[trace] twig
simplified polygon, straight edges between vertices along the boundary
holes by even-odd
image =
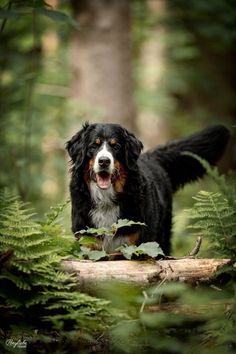
[[[201,245],[202,241],[202,237],[200,236],[199,235],[196,241],[195,245],[193,249],[189,254],[190,257],[195,257],[199,252]]]
[[[164,256],[163,259],[166,260],[178,260],[191,258],[195,258],[199,252],[201,245],[202,241],[202,237],[200,236],[199,235],[196,241],[195,245],[191,252],[190,251],[189,255],[181,257],[168,256]]]
[[[145,290],[144,292],[143,290],[144,300],[142,304],[140,309],[140,313],[142,313],[146,304],[147,298],[148,300],[148,296]]]

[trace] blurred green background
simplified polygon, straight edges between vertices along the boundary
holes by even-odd
[[[116,121],[132,129],[148,148],[191,133],[210,124],[222,123],[234,130],[236,111],[236,20],[235,1],[231,0],[145,0],[98,1],[86,0],[61,1],[53,0],[45,2],[41,0],[16,1],[0,0],[0,101],[1,112],[0,125],[0,186],[7,186],[18,193],[24,201],[30,201],[41,216],[50,206],[68,199],[69,163],[65,150],[65,142],[78,130],[85,121]],[[186,231],[187,217],[183,210],[193,205],[192,197],[201,189],[215,190],[212,182],[207,179],[194,184],[177,193],[174,203],[174,224],[173,253],[181,255],[191,249],[194,243]],[[220,165],[221,172],[235,168],[235,145],[233,141]],[[70,230],[70,211],[68,207],[63,222],[66,228]],[[115,95],[120,96],[116,103]]]

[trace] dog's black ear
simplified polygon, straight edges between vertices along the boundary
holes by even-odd
[[[136,138],[134,134],[131,133],[125,129],[125,140],[126,138],[125,147],[126,161],[128,168],[132,168],[135,164],[143,148],[143,145],[141,141]]]
[[[86,142],[85,144],[86,136],[86,132],[88,131],[89,123],[86,122],[81,130],[76,133],[66,144],[66,148],[68,152],[68,153],[72,160],[75,165],[76,162],[76,166],[79,167],[81,166],[84,160],[86,153]]]

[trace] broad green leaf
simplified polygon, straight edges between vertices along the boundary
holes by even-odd
[[[95,244],[99,241],[96,238],[87,236],[84,236],[79,239],[79,244],[82,245]]]
[[[88,247],[82,246],[80,248],[81,255],[87,256],[91,251]]]
[[[75,255],[81,259],[87,258],[94,261],[97,261],[107,256],[107,253],[103,250],[100,251],[96,250],[92,250],[87,247],[83,246],[80,247],[80,252],[79,252]]]
[[[129,246],[126,245],[122,246],[119,248],[117,249],[120,250],[126,259],[131,259],[132,257],[132,255],[134,255],[137,248],[137,246],[131,246],[133,245]]]
[[[141,225],[145,226],[145,223],[132,221],[133,220],[123,219],[119,219],[117,222],[117,223],[112,224],[112,228],[117,229],[124,227],[135,225]]]
[[[157,257],[159,255],[163,255],[164,257],[164,254],[161,248],[158,243],[154,242],[146,242],[148,243],[143,243],[138,246],[134,246],[134,245],[129,246],[125,245],[120,247],[118,250],[120,250],[126,259],[131,259],[133,255],[137,256],[144,255],[142,254],[147,255],[153,258]]]
[[[100,251],[95,250],[91,251],[87,254],[89,259],[95,261],[97,261],[107,256],[107,254],[104,250]]]
[[[149,256],[154,258],[158,256],[159,255],[163,255],[164,257],[164,254],[159,244],[155,242],[146,242],[148,243],[143,243],[138,246],[136,252],[138,252],[140,254],[145,254],[149,255]]]

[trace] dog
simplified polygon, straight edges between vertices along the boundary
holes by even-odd
[[[183,153],[188,152],[195,154],[214,165],[222,155],[224,151],[230,136],[228,129],[221,125],[211,126],[186,138],[170,142],[141,154],[143,143],[133,134],[118,124],[87,123],[65,144],[70,157],[72,165],[71,172],[70,191],[72,207],[72,231],[79,238],[79,231],[88,227],[99,228],[108,228],[119,219],[126,219],[138,222],[145,223],[145,226],[136,224],[120,228],[115,236],[111,238],[104,236],[101,246],[108,252],[112,252],[118,247],[124,244],[139,244],[143,242],[156,241],[161,247],[166,256],[171,251],[172,197],[174,192],[187,183],[196,180],[204,175],[205,170],[198,160],[191,156]]]

